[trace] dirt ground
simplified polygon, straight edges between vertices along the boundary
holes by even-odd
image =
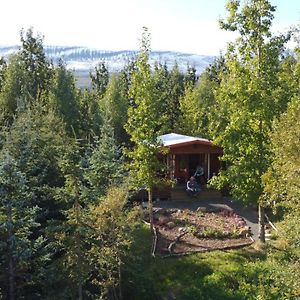
[[[156,229],[157,238],[155,248],[155,253],[162,255],[179,255],[193,252],[210,251],[220,249],[225,249],[238,247],[251,244],[253,240],[246,222],[244,219],[232,210],[220,209],[208,210],[204,207],[199,207],[194,211],[188,209],[166,208],[156,208],[154,214],[154,225]]]

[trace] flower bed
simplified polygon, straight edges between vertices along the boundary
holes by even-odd
[[[221,210],[212,212],[208,211],[204,208],[198,208],[197,211],[170,209],[159,209],[154,214],[154,223],[157,233],[157,241],[156,254],[169,255],[180,254],[192,252],[207,251],[237,247],[250,244],[253,241],[250,237],[250,232],[245,222],[242,218],[232,211],[226,210]]]

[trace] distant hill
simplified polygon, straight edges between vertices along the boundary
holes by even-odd
[[[61,57],[66,63],[68,68],[74,71],[76,78],[77,76],[79,86],[84,87],[89,85],[89,80],[88,76],[90,71],[100,62],[104,61],[108,67],[110,72],[119,72],[128,61],[136,57],[139,51],[126,50],[118,51],[112,51],[93,49],[75,46],[70,47],[56,46],[45,46],[44,49],[47,56],[50,60],[51,58],[55,64]],[[188,65],[195,67],[198,74],[199,74],[211,63],[212,63],[215,57],[211,56],[191,54],[169,51],[152,51],[150,55],[150,63],[153,65],[155,61],[166,63],[169,69],[171,69],[176,61],[181,71],[185,71]],[[19,46],[0,46],[0,56],[8,57],[11,54],[16,52],[19,48]]]

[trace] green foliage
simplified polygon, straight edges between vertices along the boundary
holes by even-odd
[[[43,92],[47,92],[49,88],[52,74],[51,66],[46,57],[43,47],[43,38],[38,34],[34,37],[33,29],[31,28],[24,32],[22,29],[21,34],[21,41],[22,45],[19,54],[20,62],[20,66],[24,74],[24,79],[22,89],[22,94],[25,96],[28,103],[33,103],[36,101],[38,101]]]
[[[135,255],[127,262],[124,274],[126,279],[123,284],[125,299],[167,299],[171,297],[179,299],[247,299],[262,299],[266,300],[277,299],[297,299],[299,295],[299,280],[298,275],[299,261],[289,263],[291,255],[283,249],[279,250],[271,246],[264,251],[259,251],[252,247],[235,250],[198,253],[182,257],[164,259],[158,256],[154,259],[148,256],[149,250],[152,240],[149,228],[140,226],[135,232],[135,236],[131,251]],[[288,268],[282,267],[288,264]]]
[[[1,112],[5,113],[6,118],[11,118],[16,113],[17,109],[21,110],[24,109],[25,104],[24,95],[21,95],[22,84],[23,80],[23,73],[19,65],[19,60],[17,56],[12,56],[8,65],[5,72],[5,77],[2,83],[2,88],[0,94],[0,104]]]
[[[36,215],[38,208],[32,204],[32,195],[29,193],[25,175],[20,171],[16,162],[6,151],[2,151],[0,155],[1,156],[0,165],[0,225],[0,235],[1,239],[0,246],[1,268],[0,277],[0,286],[7,288],[4,291],[7,298],[22,297],[24,294],[24,289],[28,288],[35,283],[34,278],[38,274],[27,275],[33,270],[35,272],[34,265],[38,259],[38,252],[39,248],[43,242],[43,237],[32,238],[32,230],[40,225],[36,221]],[[20,289],[21,285],[24,288]]]
[[[101,132],[100,139],[96,141],[95,145],[89,158],[88,159],[88,166],[85,172],[85,178],[88,182],[91,190],[94,193],[93,198],[98,198],[99,196],[104,194],[109,186],[120,185],[122,181],[124,174],[123,160],[121,154],[121,150],[117,145],[114,137],[113,128],[111,125],[111,119],[106,119],[102,127]]]
[[[186,89],[184,96],[180,100],[180,108],[181,112],[180,119],[180,127],[184,134],[190,134],[194,136],[209,137],[209,119],[211,111],[215,103],[214,91],[217,87],[216,83],[211,80],[207,71],[200,76],[198,84],[194,87]]]
[[[273,204],[285,207],[288,211],[295,212],[299,207],[300,184],[298,175],[300,167],[300,144],[299,140],[300,132],[300,97],[295,97],[290,103],[287,112],[281,115],[280,119],[275,123],[271,135],[271,146],[273,157],[272,165],[264,176],[266,197],[271,205]]]
[[[30,107],[34,103],[42,101],[41,98],[48,93],[53,72],[52,67],[46,58],[43,48],[43,39],[38,35],[34,38],[33,30],[31,28],[25,33],[21,30],[21,40],[22,46],[16,55],[12,56],[9,63],[6,68],[4,80],[1,84],[0,101],[0,110],[5,112],[7,118],[12,119],[13,115],[18,111],[23,111],[26,107]]]
[[[269,164],[269,144],[268,133],[271,127],[273,119],[284,109],[288,100],[283,98],[280,92],[276,93],[279,82],[279,56],[284,49],[283,45],[287,38],[282,36],[272,37],[270,31],[274,9],[266,0],[259,1],[248,1],[239,11],[239,1],[228,1],[229,16],[227,22],[221,21],[221,28],[233,31],[238,31],[240,35],[235,44],[230,44],[227,55],[227,67],[216,95],[216,99],[218,110],[211,125],[214,141],[223,147],[224,151],[223,160],[227,162],[227,170],[222,172],[220,176],[215,178],[214,184],[219,186],[229,185],[233,196],[246,202],[257,202],[262,193],[263,188],[261,178]]]
[[[52,83],[50,97],[51,106],[64,121],[66,125],[66,128],[70,135],[74,135],[78,136],[80,132],[81,122],[80,109],[80,105],[77,92],[77,88],[75,86],[75,80],[73,74],[67,70],[65,65],[61,61],[58,66],[55,70],[55,72]]]
[[[164,132],[177,132],[178,120],[180,115],[179,102],[184,93],[184,75],[180,71],[176,63],[169,74],[168,87],[168,96],[166,106],[164,112],[166,120],[164,120],[164,125],[168,130]]]
[[[299,208],[300,184],[298,175],[300,168],[300,152],[299,154],[300,144],[299,140],[300,132],[300,100],[299,96],[295,96],[288,106],[288,110],[275,122],[271,136],[271,145],[273,161],[267,172],[264,174],[263,179],[265,185],[264,192],[264,198],[266,202],[276,210],[282,213],[284,218],[279,225],[279,238],[285,242],[284,253],[276,261],[276,266],[274,280],[277,285],[286,284],[285,292],[292,298],[300,295],[300,281],[295,268],[299,267],[300,259],[300,241]],[[286,265],[283,272],[282,268],[282,264]]]
[[[124,126],[127,121],[127,113],[129,105],[128,98],[124,94],[121,78],[113,75],[108,85],[105,93],[103,97],[100,101],[100,109],[105,119],[110,118],[110,122],[112,127],[113,127],[114,135],[119,145],[120,144],[128,142],[128,137],[126,132]]]
[[[93,88],[96,90],[97,95],[101,98],[102,98],[106,91],[107,86],[109,82],[109,73],[107,68],[104,62],[100,62],[95,68],[95,74],[94,74],[90,72],[90,76],[92,83]]]
[[[150,48],[150,43],[149,34],[145,28],[142,40],[141,52],[136,63],[137,70],[133,73],[129,93],[133,100],[133,104],[128,111],[128,120],[125,126],[126,130],[130,136],[130,140],[134,143],[133,149],[128,151],[128,155],[131,160],[129,167],[131,171],[129,175],[132,186],[137,188],[144,187],[151,190],[157,181],[157,172],[159,169],[159,164],[157,155],[159,143],[157,139],[161,125],[159,106],[157,102],[155,83],[152,77],[150,66],[148,61]]]
[[[129,248],[133,240],[132,230],[135,228],[137,217],[137,210],[126,211],[127,191],[116,187],[108,190],[106,197],[99,202],[89,207],[90,213],[90,220],[93,230],[92,237],[93,243],[87,254],[94,271],[97,271],[90,280],[96,285],[101,287],[102,292],[105,294],[109,294],[111,290],[120,287],[121,282],[121,278],[120,278],[123,267],[124,259],[130,255]]]
[[[81,120],[80,127],[82,131],[81,136],[89,141],[91,140],[93,136],[99,136],[102,123],[102,119],[98,101],[97,96],[89,90],[86,90],[78,94],[80,102],[80,110]]]
[[[6,67],[7,69],[7,64],[4,58],[0,57],[0,91],[1,93],[3,82],[4,82]]]

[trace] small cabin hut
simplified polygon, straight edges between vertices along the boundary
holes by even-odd
[[[188,136],[174,133],[158,136],[162,147],[168,148],[167,154],[163,158],[168,170],[170,179],[175,179],[179,183],[184,183],[195,173],[197,166],[201,166],[204,170],[204,177],[205,183],[214,175],[218,174],[221,167],[221,163],[219,158],[223,153],[222,148],[215,145],[209,140],[204,138]]]

